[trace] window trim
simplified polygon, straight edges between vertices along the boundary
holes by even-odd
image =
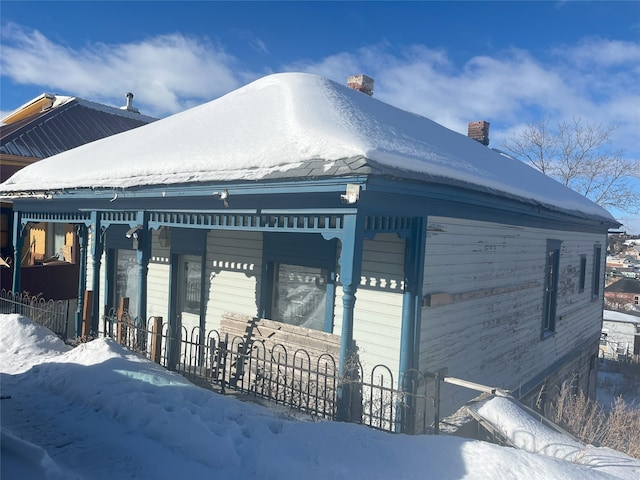
[[[601,290],[600,286],[602,279],[602,270],[601,266],[602,260],[602,245],[595,243],[593,251],[592,274],[592,278],[591,299],[594,300],[601,298]]]
[[[333,322],[335,303],[337,253],[337,243],[336,239],[326,240],[319,234],[278,233],[266,232],[263,237],[263,259],[262,286],[260,298],[260,316],[264,318],[271,318],[275,283],[276,265],[285,264],[307,267],[323,268],[327,271],[326,286],[326,302],[324,327],[321,331],[328,333],[333,333]]]
[[[585,291],[586,283],[586,269],[587,261],[586,254],[581,254],[580,257],[579,283],[578,288],[578,293],[582,293]]]
[[[542,339],[546,338],[555,334],[556,328],[557,301],[559,278],[560,255],[562,240],[547,239],[544,274],[544,291],[543,300],[542,325]]]

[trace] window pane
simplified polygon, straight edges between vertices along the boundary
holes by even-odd
[[[121,298],[129,298],[129,314],[132,318],[136,316],[138,312],[138,265],[136,252],[132,250],[123,250],[121,249],[116,251],[116,279],[115,292],[116,306],[119,306]]]
[[[289,324],[320,330],[324,330],[326,306],[326,281],[327,273],[325,269],[284,264],[276,264],[274,288],[273,309],[272,315],[273,319]]]
[[[200,314],[201,290],[201,285],[202,263],[199,259],[185,259],[183,256],[182,267],[182,276],[181,280],[182,290],[182,311],[195,314]]]

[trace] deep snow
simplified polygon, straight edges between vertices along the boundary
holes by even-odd
[[[0,315],[1,431],[1,479],[127,479],[223,478],[244,479],[370,479],[385,478],[408,479],[575,479],[640,478],[640,462],[616,452],[607,451],[607,465],[583,465],[579,457],[571,461],[554,457],[544,443],[563,441],[540,429],[534,430],[539,454],[448,436],[414,436],[387,434],[354,424],[294,419],[287,411],[272,410],[205,390],[106,339],[97,339],[70,349],[48,330],[19,315]],[[500,416],[503,406],[488,404],[484,413]],[[516,416],[504,424],[519,429],[527,422]]]

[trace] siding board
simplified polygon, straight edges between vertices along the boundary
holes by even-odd
[[[603,235],[555,231],[521,227],[515,228],[495,223],[444,218],[430,219],[429,225],[437,224],[441,232],[427,231],[423,294],[446,300],[437,305],[423,307],[420,346],[420,368],[425,371],[435,371],[446,366],[450,375],[487,385],[514,390],[538,375],[567,353],[590,342],[599,335],[599,302],[592,302],[588,291],[579,293],[578,284],[580,254],[592,255],[594,243],[607,241]],[[546,245],[547,238],[561,240],[559,280],[555,334],[542,340],[542,310]],[[443,391],[443,405],[457,406],[477,393],[447,386]],[[591,274],[591,266],[588,260],[587,280]]]

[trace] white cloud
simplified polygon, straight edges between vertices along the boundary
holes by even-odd
[[[150,115],[167,115],[217,97],[241,85],[238,78],[242,73],[236,59],[207,39],[190,37],[180,34],[171,34],[152,37],[136,43],[120,44],[90,44],[78,50],[53,42],[37,31],[31,30],[12,24],[5,24],[2,30],[2,58],[0,62],[3,74],[17,83],[39,85],[97,101],[123,97],[128,90],[134,92],[136,105]]]
[[[338,52],[320,59],[302,60],[285,65],[265,65],[252,72],[222,46],[207,38],[189,36],[178,33],[155,36],[137,42],[115,44],[93,43],[77,49],[50,40],[39,32],[14,24],[4,23],[2,29],[2,51],[0,71],[15,83],[49,88],[52,93],[69,94],[112,105],[124,104],[124,94],[130,91],[135,94],[135,104],[145,115],[164,116],[206,102],[272,71],[303,71],[316,73],[344,84],[349,75],[363,73],[375,78],[374,97],[393,105],[428,117],[460,133],[466,133],[467,122],[483,119],[491,121],[491,146],[499,146],[501,139],[516,132],[529,122],[546,119],[553,123],[580,117],[593,123],[618,125],[613,137],[615,147],[625,150],[630,158],[640,159],[640,44],[599,38],[586,38],[574,44],[558,46],[543,57],[536,57],[528,51],[513,48],[497,51],[493,54],[471,57],[457,64],[446,50],[417,45],[400,48],[385,42],[351,51]],[[242,37],[254,49],[266,55],[270,52],[261,39],[245,31]]]
[[[640,57],[637,52],[638,47],[624,42],[598,42],[591,40],[564,48],[567,56],[552,55],[543,59],[534,57],[528,52],[516,49],[497,51],[494,55],[470,57],[464,64],[456,65],[446,51],[430,49],[424,46],[414,46],[398,52],[385,44],[363,48],[353,52],[340,52],[315,62],[307,61],[288,65],[286,69],[297,69],[321,74],[340,82],[345,82],[349,74],[364,73],[375,78],[375,97],[386,102],[428,117],[464,134],[468,122],[483,119],[492,122],[492,138],[498,138],[516,125],[538,120],[548,120],[553,123],[580,117],[595,123],[619,125],[613,139],[632,156],[639,157],[640,89],[635,72],[640,71]],[[598,69],[578,59],[572,63],[565,58],[572,52],[578,57],[590,58],[599,65]],[[612,59],[604,61],[606,54],[612,54]]]

